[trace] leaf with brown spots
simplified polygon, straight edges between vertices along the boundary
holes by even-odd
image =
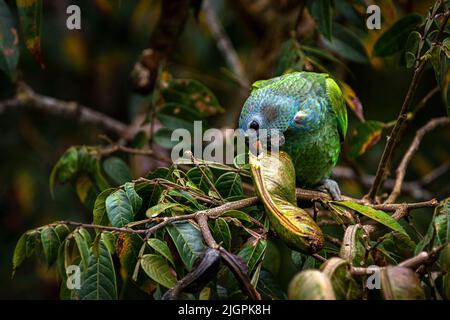
[[[166,73],[162,73],[160,84],[161,92],[161,98],[159,102],[161,112],[166,114],[175,115],[181,113],[184,119],[188,121],[199,120],[204,118],[224,111],[212,91],[199,81],[191,79],[174,79]]]
[[[352,88],[347,84],[341,81],[340,85],[345,101],[347,105],[355,114],[358,118],[360,120],[364,122],[365,120],[363,112],[363,108],[361,102],[356,94]]]
[[[26,47],[29,51],[35,60],[39,63],[42,68],[44,68],[44,66],[41,49],[41,26],[42,4],[42,0],[16,0],[19,18]]]
[[[357,124],[352,131],[348,140],[348,154],[350,158],[355,158],[363,154],[379,141],[382,132],[385,127],[384,123],[377,121],[368,121]]]
[[[12,79],[15,73],[19,57],[19,42],[18,33],[16,28],[10,11],[4,0],[0,0],[0,69],[2,70]]]

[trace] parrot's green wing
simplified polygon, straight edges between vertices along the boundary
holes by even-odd
[[[342,142],[346,136],[348,123],[347,116],[347,111],[345,102],[340,89],[336,82],[329,76],[327,76],[326,81],[326,90],[331,103],[332,109],[336,116],[338,124],[338,129]]]
[[[273,78],[265,80],[259,80],[254,82],[251,86],[250,94],[257,90],[267,86],[279,80],[280,78],[281,77],[277,77]]]

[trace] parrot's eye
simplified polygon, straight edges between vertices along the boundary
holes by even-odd
[[[259,123],[256,121],[254,120],[250,123],[249,128],[255,130],[256,132],[259,128]]]

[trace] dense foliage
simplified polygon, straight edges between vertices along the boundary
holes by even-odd
[[[52,221],[21,233],[12,256],[13,283],[22,276],[21,267],[36,258],[48,269],[39,273],[56,273],[60,299],[111,299],[141,297],[161,299],[450,299],[450,200],[436,188],[427,191],[427,183],[404,182],[405,171],[424,135],[436,127],[449,124],[450,104],[448,100],[450,50],[449,5],[447,1],[421,1],[415,12],[403,1],[373,1],[381,10],[382,30],[368,30],[367,25],[366,1],[283,1],[283,5],[257,0],[267,11],[262,13],[249,1],[241,1],[233,8],[249,15],[256,35],[270,44],[275,36],[272,49],[259,47],[250,71],[243,70],[233,47],[224,46],[229,40],[219,21],[219,10],[233,10],[220,1],[215,7],[212,1],[138,1],[134,4],[118,4],[114,1],[96,1],[90,11],[99,10],[113,21],[129,21],[129,13],[158,8],[159,16],[148,14],[153,20],[150,48],[138,54],[137,46],[129,43],[135,62],[124,63],[132,81],[134,92],[127,115],[133,120],[126,124],[77,104],[38,94],[26,82],[35,82],[39,77],[26,75],[41,66],[55,73],[50,50],[43,46],[47,33],[39,31],[47,16],[41,0],[0,1],[0,69],[7,77],[0,79],[9,88],[0,93],[16,92],[14,98],[0,102],[0,112],[19,105],[93,125],[109,135],[86,146],[83,140],[69,139],[68,147],[53,166],[48,185],[55,202],[62,195],[56,191],[62,185],[70,185],[73,191],[65,198],[76,198],[84,207],[76,207],[76,219],[52,215]],[[299,189],[288,194],[262,186],[254,176],[261,169],[264,180],[280,178],[265,167],[255,169],[244,153],[237,155],[233,166],[194,158],[189,162],[172,163],[169,150],[177,143],[170,140],[173,129],[184,128],[193,133],[193,121],[203,120],[203,130],[215,126],[232,111],[229,95],[238,97],[234,111],[239,109],[250,86],[249,80],[280,75],[295,71],[328,72],[338,81],[351,114],[349,132],[341,156],[342,165],[335,172],[338,181],[343,181],[344,201],[334,201],[327,194],[313,190]],[[193,72],[182,72],[171,65],[184,52],[176,51],[176,42],[190,42],[179,35],[189,23],[205,24],[212,35],[231,68],[223,73],[225,93],[217,94]],[[363,107],[356,89],[362,66],[406,74],[411,81],[407,94],[399,91],[397,101],[377,106],[379,113]],[[324,234],[325,245],[318,253],[296,252],[286,239],[295,239],[297,231],[275,228],[268,217],[300,211],[315,221]],[[78,54],[86,58],[79,40],[72,38],[71,72],[89,74],[90,68],[99,67],[112,79],[116,76],[108,70],[112,63],[100,67],[87,64]],[[447,148],[442,153],[447,166],[425,165],[438,179],[449,170]],[[432,114],[419,113],[439,91]],[[414,98],[429,87],[422,79],[436,82],[422,100]],[[236,35],[237,47],[251,51],[242,35]],[[19,64],[19,54],[29,55],[38,61]],[[412,125],[413,121],[425,118],[427,124],[418,131]],[[95,17],[87,10],[82,22],[94,25]],[[395,180],[385,180],[389,171],[398,164]],[[410,133],[414,138],[410,149],[402,145]],[[200,47],[202,42],[192,30],[188,35]],[[65,201],[58,210],[74,208],[73,202]],[[69,289],[67,284],[79,276],[79,285]],[[274,201],[276,196],[290,202],[288,207]],[[279,23],[272,16],[285,18],[290,24]],[[369,283],[380,280],[381,287],[371,288]],[[395,86],[395,76],[387,81],[386,86]],[[431,219],[416,218],[415,211]],[[445,133],[437,138],[448,144]],[[98,62],[111,59],[103,53]],[[390,135],[382,155],[385,135]],[[135,13],[132,19],[138,24],[139,15]],[[289,170],[287,159],[281,170]],[[272,34],[266,30],[276,23]],[[364,92],[379,90],[373,86]],[[115,91],[110,83],[106,90]],[[38,194],[47,193],[40,187]]]

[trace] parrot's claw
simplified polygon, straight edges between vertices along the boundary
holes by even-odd
[[[341,201],[342,200],[341,193],[339,186],[337,182],[331,179],[325,179],[321,181],[321,185],[318,188],[318,190],[326,192],[330,194],[333,200],[337,201]]]

